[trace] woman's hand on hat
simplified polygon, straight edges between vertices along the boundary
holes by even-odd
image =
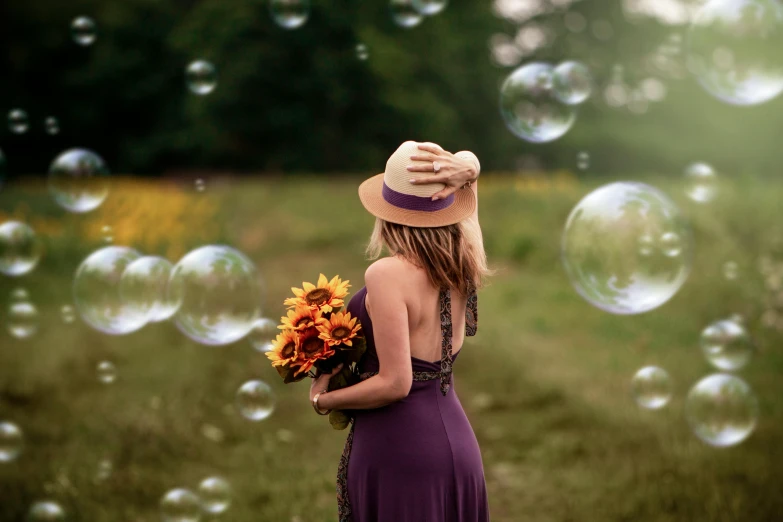
[[[409,180],[413,184],[421,185],[435,183],[441,183],[447,186],[432,196],[432,200],[444,199],[477,178],[476,166],[474,162],[458,157],[436,145],[431,143],[420,143],[417,148],[423,152],[410,157],[412,161],[429,162],[423,164],[409,165],[406,169],[410,172],[429,172],[435,174],[424,177],[413,178]]]

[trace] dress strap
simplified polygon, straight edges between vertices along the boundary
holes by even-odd
[[[440,384],[441,393],[445,396],[448,392],[451,385],[452,363],[452,338],[453,332],[452,328],[451,299],[450,291],[447,287],[446,289],[441,289],[439,297],[440,305],[440,317],[442,337],[442,344]]]
[[[468,296],[466,310],[466,336],[475,336],[477,332],[478,313],[477,304],[477,293],[475,289],[472,289]]]

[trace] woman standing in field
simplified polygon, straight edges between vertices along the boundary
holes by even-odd
[[[470,151],[451,154],[435,144],[404,142],[388,160],[385,172],[363,182],[358,191],[363,206],[377,218],[367,251],[375,259],[385,246],[390,256],[376,260],[365,272],[366,286],[353,296],[347,310],[360,320],[367,339],[367,350],[360,363],[361,383],[326,393],[330,373],[313,379],[309,396],[315,409],[323,414],[333,409],[353,410],[354,419],[339,466],[337,483],[339,522],[488,522],[489,510],[482,462],[478,443],[454,389],[452,368],[466,336],[477,333],[477,291],[488,272],[477,212],[477,182],[481,164]]]

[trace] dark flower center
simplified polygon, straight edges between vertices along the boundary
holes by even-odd
[[[351,330],[343,326],[339,326],[331,331],[331,335],[333,339],[340,340],[345,338],[349,336],[351,332]]]
[[[281,356],[286,359],[293,357],[295,353],[295,344],[292,342],[287,344],[282,348],[281,352]]]
[[[297,328],[308,325],[311,321],[311,319],[309,316],[305,316],[301,318],[295,323],[295,327]]]
[[[323,347],[323,341],[317,337],[310,337],[302,343],[302,349],[306,356],[311,356],[315,354],[320,351]]]
[[[324,288],[316,288],[305,295],[305,299],[309,305],[319,305],[323,304],[327,301],[330,296],[330,291]]]

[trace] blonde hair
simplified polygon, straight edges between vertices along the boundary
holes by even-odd
[[[452,288],[465,295],[482,286],[484,278],[493,273],[488,267],[481,231],[477,221],[469,219],[456,224],[439,227],[412,227],[389,222],[377,217],[375,224],[366,252],[370,259],[377,259],[385,246],[391,255],[398,255],[414,265],[425,270],[431,283],[437,288]]]

